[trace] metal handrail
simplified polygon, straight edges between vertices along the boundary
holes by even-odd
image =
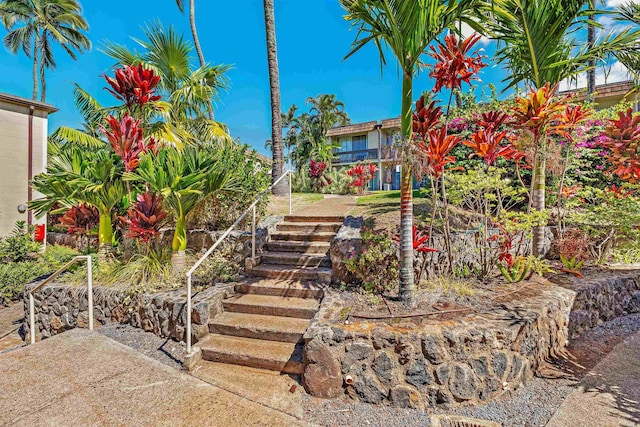
[[[215,250],[229,235],[233,230],[247,215],[252,210],[252,258],[256,257],[256,246],[255,242],[256,238],[256,206],[263,197],[270,193],[275,186],[281,182],[287,175],[289,179],[289,214],[292,214],[292,200],[291,179],[292,171],[288,170],[279,178],[266,190],[257,197],[254,201],[243,213],[223,234],[202,256],[186,273],[187,281],[187,311],[186,315],[187,351],[187,355],[191,355],[192,340],[191,336],[192,298],[192,276],[195,271]]]
[[[88,255],[81,256],[76,256],[36,286],[29,290],[29,306],[30,328],[30,343],[34,344],[36,340],[35,331],[35,306],[33,293],[52,281],[74,264],[83,260],[87,262],[88,292],[89,329],[92,330],[94,325],[93,318],[93,293],[92,270],[92,258]]]

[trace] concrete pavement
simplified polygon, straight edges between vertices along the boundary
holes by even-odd
[[[578,387],[572,391],[549,422],[546,427],[572,427],[595,426],[601,427],[640,426],[640,331],[619,344],[583,378]]]
[[[25,426],[58,425],[143,426],[170,425],[227,426],[231,425],[280,426],[305,425],[304,421],[283,412],[252,401],[173,369],[97,333],[77,328],[33,345],[0,355],[0,425]]]

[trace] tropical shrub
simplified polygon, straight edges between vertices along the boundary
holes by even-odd
[[[318,161],[311,159],[309,163],[308,170],[308,175],[311,181],[311,186],[314,192],[319,192],[326,186],[330,186],[332,183],[331,179],[326,175],[327,163],[324,161]]]
[[[59,226],[63,228],[70,234],[82,234],[87,235],[96,231],[96,229],[99,223],[99,211],[94,207],[80,202],[77,206],[73,206],[66,211],[59,219]]]
[[[362,195],[368,187],[370,181],[374,178],[376,173],[379,169],[373,163],[365,164],[359,163],[348,170],[347,170],[346,174],[352,178],[350,186],[355,188],[357,193],[358,194]]]
[[[11,233],[0,241],[0,259],[4,264],[9,263],[17,263],[32,260],[42,248],[42,245],[34,240],[34,235],[35,227],[27,225],[25,221],[18,221]]]
[[[399,264],[397,254],[397,248],[395,243],[391,236],[383,232],[375,231],[369,228],[363,228],[361,235],[362,237],[362,249],[360,253],[352,253],[345,263],[347,270],[352,273],[361,286],[364,291],[369,293],[380,294],[396,287],[398,283]]]

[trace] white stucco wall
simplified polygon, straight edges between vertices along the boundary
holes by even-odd
[[[4,236],[11,232],[16,222],[20,220],[27,220],[27,213],[19,213],[17,207],[22,204],[27,204],[28,196],[28,144],[29,122],[29,107],[18,105],[0,100],[0,236]],[[43,172],[46,168],[47,150],[47,139],[48,127],[47,112],[37,109],[34,110],[33,125],[33,176]],[[38,218],[33,217],[33,224],[41,224],[45,223],[46,218]],[[33,199],[41,196],[34,192]]]

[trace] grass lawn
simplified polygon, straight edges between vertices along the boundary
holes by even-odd
[[[269,203],[267,207],[267,215],[285,215],[289,214],[289,201],[288,196],[281,197],[271,196],[269,199]],[[292,203],[295,211],[296,210],[300,209],[324,199],[324,195],[315,193],[292,193]]]

